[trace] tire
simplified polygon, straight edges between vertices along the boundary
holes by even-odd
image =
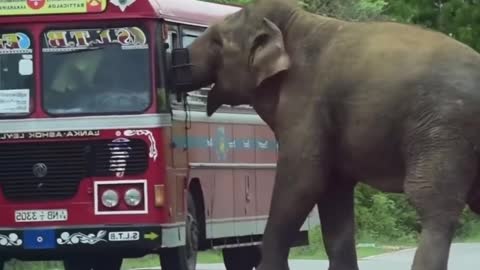
[[[80,257],[65,258],[63,262],[65,270],[121,270],[121,267],[123,259],[120,257],[114,257],[104,256],[97,258],[84,258]]]
[[[226,248],[222,250],[224,262],[224,264],[227,270],[251,270],[258,267],[261,258],[260,251],[258,246],[249,246],[245,247],[231,248]]]
[[[195,270],[196,268],[197,256],[200,236],[198,224],[199,217],[197,211],[193,198],[190,192],[188,192],[187,199],[186,237],[186,245],[179,247],[163,249],[160,253],[160,262],[162,270]]]

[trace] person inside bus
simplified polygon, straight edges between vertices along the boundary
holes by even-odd
[[[57,70],[58,70],[54,80],[52,82],[50,89],[60,93],[73,92],[86,86],[92,84],[100,62],[104,56],[100,50],[96,50],[85,53],[72,54],[68,57]]]

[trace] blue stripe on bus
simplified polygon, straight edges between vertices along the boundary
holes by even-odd
[[[251,150],[255,147],[255,150],[264,151],[274,151],[278,149],[278,145],[276,140],[263,139],[259,138],[255,139],[238,139],[232,140],[228,137],[220,138],[215,137],[211,138],[203,136],[188,136],[188,147],[194,149],[206,149],[211,147],[216,148],[220,147],[223,143],[227,149],[232,149]],[[183,147],[186,143],[186,137],[182,136],[175,136],[172,141],[178,146]]]

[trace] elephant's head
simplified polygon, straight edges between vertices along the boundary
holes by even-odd
[[[251,104],[252,98],[262,82],[276,75],[281,72],[289,69],[291,63],[285,47],[283,34],[278,25],[271,20],[267,18],[266,5],[272,8],[272,4],[278,4],[280,10],[284,11],[292,4],[282,0],[254,4],[246,7],[228,16],[220,22],[212,25],[187,48],[191,59],[193,84],[187,91],[214,84],[213,88],[209,93],[207,101],[207,113],[210,117],[222,104],[231,105]],[[274,20],[279,16],[273,16]]]

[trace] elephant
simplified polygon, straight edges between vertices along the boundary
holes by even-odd
[[[355,245],[354,190],[358,183],[363,183],[383,192],[403,193],[415,209],[421,223],[419,243],[411,266],[412,270],[446,270],[451,242],[462,212],[468,205],[476,214],[480,213],[480,178],[479,174],[480,116],[480,55],[472,48],[443,33],[420,26],[390,21],[352,21],[310,13],[294,0],[257,0],[213,23],[190,45],[176,52],[189,56],[188,65],[180,66],[178,62],[172,62],[174,72],[190,72],[189,84],[175,86],[177,91],[184,94],[204,86],[213,85],[207,96],[207,115],[211,116],[223,105],[251,105],[272,130],[279,145],[276,174],[268,219],[262,240],[260,270],[289,270],[287,259],[294,236],[310,211],[318,206],[323,241],[329,261],[329,270],[359,270]]]

